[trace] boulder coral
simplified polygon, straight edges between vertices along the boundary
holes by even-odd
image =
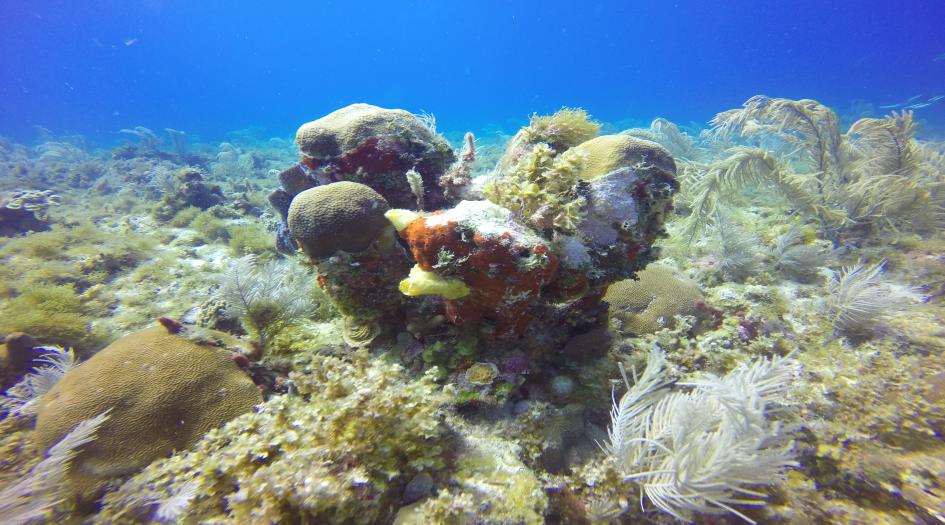
[[[254,382],[230,359],[230,353],[210,346],[199,345],[175,334],[164,326],[156,326],[122,337],[83,363],[66,373],[41,400],[34,437],[37,447],[47,450],[80,422],[110,410],[110,417],[99,429],[96,441],[86,446],[76,458],[66,478],[80,500],[91,500],[109,480],[132,474],[159,458],[190,447],[209,431],[246,412],[263,399]]]
[[[397,284],[410,266],[403,249],[396,242],[393,230],[383,214],[390,208],[387,201],[378,193],[366,185],[344,181],[310,188],[299,193],[292,201],[287,216],[289,232],[299,247],[309,258],[318,273],[318,283],[342,314],[350,318],[347,326],[361,325],[395,313],[403,298],[397,291]]]
[[[377,192],[365,185],[351,182],[339,182],[307,189],[298,194],[291,202],[287,219],[290,232],[301,250],[312,259],[331,256],[337,251],[360,252],[366,249],[388,225],[383,215],[389,208],[387,201]]]
[[[675,162],[669,152],[657,143],[625,135],[604,135],[587,140],[576,147],[586,154],[582,178],[586,180],[592,180],[618,169],[625,167],[630,167],[636,170],[646,172],[654,171],[658,172],[664,177],[674,177],[676,170]]]
[[[454,446],[446,404],[450,395],[434,382],[431,372],[411,381],[400,367],[370,357],[362,350],[344,358],[314,356],[310,372],[291,374],[300,394],[277,396],[221,428],[208,433],[193,449],[153,464],[104,498],[105,505],[96,523],[152,522],[158,504],[174,500],[181,494],[200,494],[191,501],[185,501],[169,522],[237,524],[262,523],[388,523],[399,505],[408,483],[418,475],[428,474],[436,484],[444,482]]]
[[[412,169],[420,174],[427,204],[435,208],[445,204],[438,179],[453,163],[455,156],[448,143],[418,117],[404,110],[382,108],[367,104],[354,104],[302,125],[297,132],[296,139],[302,157],[301,164],[319,184],[346,180],[364,183],[379,192],[393,207],[408,208],[415,206],[416,197],[407,180],[406,173]]]

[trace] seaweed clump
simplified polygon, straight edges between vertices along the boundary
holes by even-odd
[[[181,523],[349,523],[362,524],[384,522],[396,510],[407,482],[422,472],[434,478],[447,467],[451,438],[444,422],[446,395],[429,374],[408,382],[399,366],[387,364],[357,352],[347,360],[326,356],[314,356],[310,374],[292,373],[291,378],[301,394],[276,397],[207,435],[190,450],[155,463],[105,497],[103,510],[96,516],[98,524],[119,521],[147,521],[170,500],[183,493],[192,495],[173,517]]]
[[[483,189],[486,198],[523,216],[529,224],[540,229],[556,228],[568,232],[574,231],[583,216],[583,209],[587,200],[574,188],[580,179],[586,156],[583,151],[572,148],[597,136],[601,125],[592,121],[584,110],[564,108],[549,116],[532,116],[529,126],[521,129],[511,141],[497,167],[497,173],[502,174]]]

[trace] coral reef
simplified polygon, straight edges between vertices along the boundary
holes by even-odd
[[[79,423],[109,410],[109,419],[98,427],[97,440],[81,450],[67,474],[70,492],[87,501],[93,500],[107,481],[134,473],[158,458],[192,446],[208,431],[249,410],[263,399],[255,385],[230,359],[228,353],[220,349],[196,344],[170,331],[165,326],[157,326],[124,336],[65,374],[41,399],[38,407],[35,440],[39,449],[48,449]]]
[[[172,193],[166,193],[155,209],[154,214],[160,220],[169,220],[182,210],[188,208],[193,207],[205,210],[213,206],[220,205],[225,201],[225,197],[219,185],[206,183],[202,174],[197,169],[185,168],[178,171],[174,176],[174,188]]]
[[[740,109],[718,114],[710,130],[657,118],[646,128],[623,129],[569,108],[533,119],[513,137],[492,129],[437,134],[434,116],[357,104],[302,126],[294,143],[240,129],[205,144],[197,134],[128,129],[136,144],[103,151],[79,137],[43,135],[35,147],[0,139],[0,187],[44,226],[16,228],[0,240],[0,349],[0,512],[6,521],[73,523],[798,523],[935,523],[944,515],[942,315],[945,241],[942,232],[945,149],[910,112],[855,121],[814,101],[753,97]],[[54,397],[70,398],[74,411],[45,405]],[[133,341],[160,336],[173,350]],[[160,316],[160,326],[136,332]]]

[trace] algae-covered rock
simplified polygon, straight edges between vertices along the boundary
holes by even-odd
[[[611,284],[604,297],[605,302],[610,303],[612,316],[621,321],[621,331],[638,335],[652,333],[662,328],[673,327],[675,315],[698,315],[697,302],[704,298],[696,282],[676,276],[669,267],[658,265],[652,265],[638,273],[638,280],[628,279]]]
[[[82,498],[94,497],[106,481],[134,473],[153,461],[174,451],[187,449],[210,430],[249,410],[263,399],[253,383],[229,357],[228,353],[212,347],[201,346],[169,332],[161,325],[124,336],[64,375],[41,400],[34,437],[38,448],[45,449],[53,445],[80,422],[110,410],[110,417],[98,430],[96,440],[84,447],[72,464],[68,477],[76,493]]]
[[[406,178],[406,172],[413,170],[420,174],[427,204],[439,208],[444,202],[441,189],[437,183],[439,178],[453,162],[454,155],[448,143],[427,126],[421,119],[406,111],[397,109],[386,109],[366,104],[353,104],[300,127],[296,136],[303,164],[312,170],[314,178],[321,184],[328,181],[345,180],[364,183],[380,193],[395,207],[410,208],[416,205],[417,199]]]
[[[293,199],[289,209],[288,222],[290,232],[305,254],[314,259],[329,256],[339,250],[355,253],[365,250],[389,224],[383,215],[389,208],[385,199],[377,192],[365,185],[352,182],[338,182],[305,190]]]
[[[97,518],[99,523],[115,523],[118,517],[141,522],[152,522],[155,506],[148,501],[165,501],[188,488],[198,496],[177,516],[176,523],[262,524],[267,523],[336,523],[363,524],[386,523],[401,504],[401,497],[410,481],[425,472],[435,480],[442,479],[452,454],[452,437],[445,422],[448,395],[434,381],[431,372],[411,381],[400,368],[360,352],[350,355],[351,361],[327,356],[313,356],[310,373],[291,375],[301,395],[277,396],[219,429],[211,432],[192,449],[153,464],[104,498],[105,506]]]
[[[437,496],[402,508],[393,522],[397,525],[416,525],[432,523],[448,523],[460,525],[483,523],[539,525],[545,523],[544,516],[548,503],[541,484],[534,471],[525,466],[519,458],[520,450],[518,445],[494,435],[483,429],[471,427],[463,430],[463,443],[457,455],[456,467],[449,490],[441,490]]]
[[[157,219],[164,221],[170,220],[180,211],[190,207],[194,207],[204,210],[224,203],[226,199],[219,185],[205,182],[202,174],[198,170],[190,168],[183,168],[176,173],[174,179],[174,192],[165,194],[160,203],[154,208],[154,214]]]
[[[506,172],[510,170],[523,159],[537,145],[544,144],[556,154],[562,153],[568,149],[597,136],[600,131],[600,124],[592,120],[584,109],[563,108],[551,115],[540,116],[536,114],[532,116],[528,126],[521,129],[509,142],[498,164],[497,171]]]
[[[584,180],[592,180],[621,168],[627,167],[647,173],[652,169],[667,177],[674,177],[676,172],[675,162],[670,154],[661,146],[657,143],[625,135],[605,135],[588,140],[578,145],[576,149],[583,151],[586,155],[581,175]]]

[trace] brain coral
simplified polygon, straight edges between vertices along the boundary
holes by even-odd
[[[673,177],[676,172],[675,162],[670,154],[657,143],[624,135],[605,135],[588,140],[575,147],[587,153],[581,175],[586,180],[592,180],[623,167],[634,168],[638,171],[648,172],[654,170],[668,177]]]
[[[163,326],[155,326],[120,338],[85,362],[65,374],[41,400],[34,437],[38,447],[45,449],[51,446],[79,423],[110,409],[112,415],[99,429],[96,440],[83,448],[72,465],[68,477],[78,496],[83,499],[93,497],[107,480],[134,473],[153,461],[174,451],[188,449],[210,430],[249,410],[263,399],[256,386],[229,357],[228,353],[212,347],[202,346],[170,333]]]
[[[339,250],[358,252],[365,250],[389,224],[383,215],[389,208],[387,201],[377,192],[365,185],[352,182],[339,182],[308,189],[295,196],[289,208],[288,219],[289,231],[304,252],[312,259],[327,257]]]
[[[625,280],[616,282],[609,286],[604,298],[610,304],[612,316],[622,322],[621,331],[638,335],[652,333],[662,328],[673,326],[675,315],[697,315],[696,303],[704,298],[696,283],[676,276],[669,267],[658,265],[650,265],[638,274],[638,280]]]
[[[300,127],[296,136],[303,164],[321,184],[341,180],[361,182],[381,193],[393,206],[404,208],[414,207],[416,198],[406,178],[406,174],[411,168],[421,175],[426,202],[436,208],[444,203],[438,179],[452,163],[455,157],[448,143],[420,119],[407,111],[386,109],[366,104],[353,104]]]

